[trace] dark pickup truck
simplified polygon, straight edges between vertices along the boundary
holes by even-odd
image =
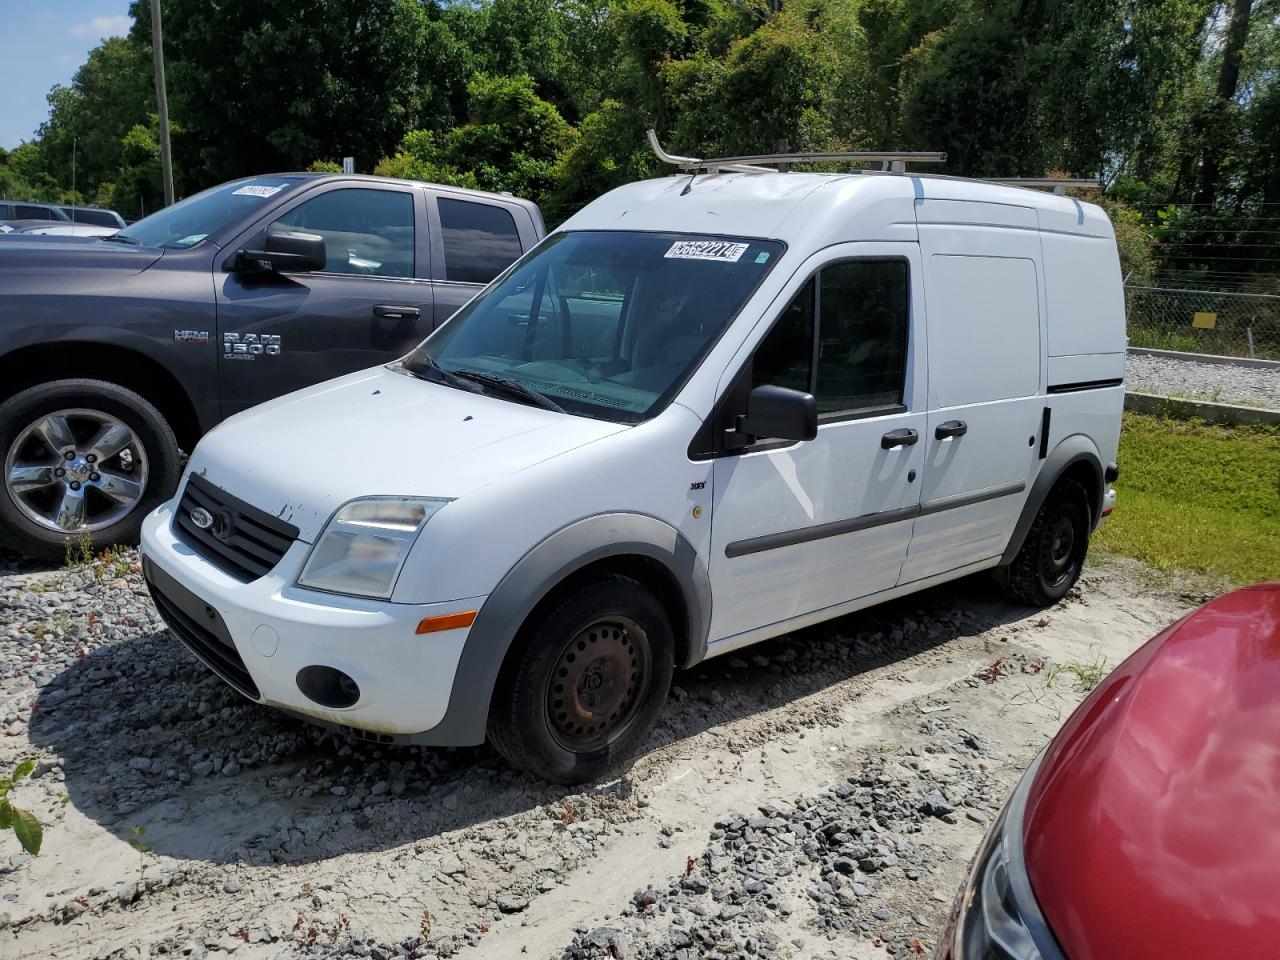
[[[172,494],[180,475],[180,455],[222,419],[269,398],[403,355],[544,235],[537,205],[514,197],[384,178],[300,173],[255,177],[223,184],[174,204],[107,238],[0,236],[0,448],[4,482],[0,492],[0,541],[29,556],[58,559],[87,536],[94,546],[135,541],[143,515]],[[324,470],[321,462],[297,465],[300,470]]]

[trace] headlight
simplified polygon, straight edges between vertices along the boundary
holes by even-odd
[[[390,598],[402,565],[419,533],[431,516],[451,500],[444,498],[373,497],[352,501],[339,508],[329,520],[312,549],[298,579],[299,586],[336,593],[382,598]]]
[[[967,882],[956,903],[951,943],[941,943],[937,955],[957,960],[1064,960],[1063,955],[1036,902],[1025,867],[1022,838],[1027,798],[1041,760],[1038,756],[1021,779],[1012,797],[986,838],[976,857]]]

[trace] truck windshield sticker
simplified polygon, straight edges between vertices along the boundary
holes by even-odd
[[[249,184],[232,191],[232,195],[240,195],[253,196],[265,199],[273,196],[281,191],[284,187],[278,186],[255,184]]]
[[[713,240],[698,240],[696,241],[675,241],[664,255],[664,258],[707,260],[736,263],[751,245],[748,243]]]

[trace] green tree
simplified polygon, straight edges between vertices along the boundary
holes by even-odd
[[[166,0],[165,39],[172,114],[186,130],[174,147],[195,186],[244,174],[303,167],[317,156],[355,156],[358,168],[366,168],[396,145],[406,130],[449,122],[451,86],[459,82],[462,51],[445,24],[418,0],[225,0],[213,6],[202,0]],[[149,37],[149,6],[134,0],[135,37]]]
[[[99,184],[112,178],[123,161],[123,139],[136,124],[145,124],[155,109],[150,49],[133,40],[117,37],[108,39],[90,51],[87,61],[77,70],[68,86],[55,86],[48,96],[50,115],[37,133],[42,170],[68,190],[73,184],[73,161],[75,186],[82,195],[93,196]]]
[[[572,144],[577,134],[552,105],[538,96],[530,76],[503,77],[480,74],[469,83],[468,122],[444,132],[414,131],[405,137],[395,154],[378,165],[376,172],[383,175],[435,181],[489,190],[507,190],[522,196],[540,198],[554,189],[556,161]]]

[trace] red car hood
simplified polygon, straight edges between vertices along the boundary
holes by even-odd
[[[1153,639],[1122,664],[1077,710],[1048,749],[1029,796],[1023,837],[1032,890],[1068,958],[1137,958],[1276,957],[1280,942],[1280,583],[1240,590],[1211,602]]]

